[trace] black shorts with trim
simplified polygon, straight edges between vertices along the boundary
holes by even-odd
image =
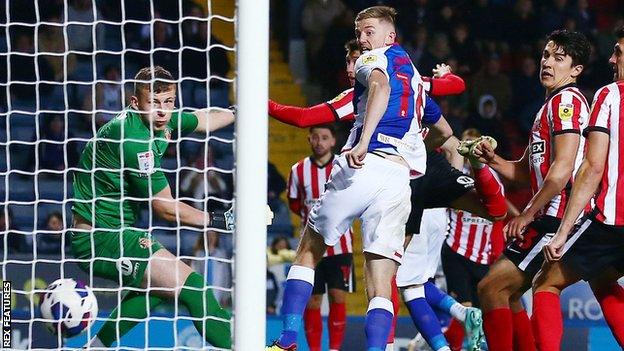
[[[442,208],[451,207],[451,203],[473,189],[475,185],[474,179],[470,176],[452,167],[442,154],[435,152],[429,152],[427,155],[427,167],[425,175],[419,178],[411,180],[410,184],[411,190],[411,211],[406,226],[406,233],[411,234],[418,234],[420,231],[420,226],[424,209],[435,208]]]
[[[329,289],[338,289],[349,292],[355,292],[355,273],[353,263],[353,254],[340,254],[338,255],[324,257],[318,264],[315,269],[315,278],[313,290],[312,294],[324,294]]]
[[[528,225],[523,235],[524,239],[514,239],[507,245],[503,253],[513,263],[522,271],[526,274],[532,277],[538,272],[544,262],[543,247],[547,244],[559,227],[560,219],[552,216],[542,216],[537,218]]]
[[[607,225],[596,220],[594,216],[590,215],[585,218],[574,228],[569,236],[566,245],[567,250],[562,257],[562,262],[575,270],[584,280],[588,281],[597,277],[609,267],[613,267],[624,274],[624,227]]]
[[[477,285],[487,273],[489,269],[489,265],[475,263],[467,258],[455,252],[445,243],[442,248],[441,260],[447,284],[447,292],[455,298],[459,303],[471,302],[474,307],[479,307],[479,302],[477,292]]]

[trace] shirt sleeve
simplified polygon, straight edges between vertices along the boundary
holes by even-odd
[[[189,134],[196,130],[198,123],[198,119],[194,113],[181,111],[182,112],[174,112],[169,123],[170,127],[177,132],[179,129],[180,136],[184,136]]]
[[[332,110],[336,119],[343,121],[349,121],[354,120],[353,92],[353,88],[344,91],[337,96],[331,100],[327,101],[327,103]]]
[[[438,104],[431,98],[427,94],[426,99],[426,103],[424,109],[424,114],[422,120],[423,124],[431,125],[437,123],[439,119],[440,119],[442,115],[441,110]]]
[[[551,99],[550,103],[550,107],[552,115],[553,134],[574,133],[580,133],[580,127],[584,119],[586,119],[588,114],[586,106],[576,94],[569,91],[563,91]]]
[[[591,131],[600,131],[609,134],[610,132],[610,109],[608,96],[610,91],[607,86],[597,91],[594,97],[590,114],[589,119],[588,127],[583,131],[584,135]]]
[[[300,164],[298,163],[292,167],[289,175],[287,193],[287,197],[290,199],[295,199],[299,198],[299,180],[297,174],[297,166]]]
[[[356,62],[355,67],[356,80],[362,84],[368,86],[367,82],[373,70],[377,69],[383,72],[387,79],[389,80],[389,73],[387,72],[387,68],[388,64],[386,56],[381,52],[371,51],[360,56]]]
[[[147,198],[155,195],[164,189],[168,186],[168,182],[163,172],[159,170],[160,166],[160,158],[156,158],[153,151],[149,147],[149,142],[123,141],[123,166],[125,169],[125,176],[128,183],[128,188],[130,195],[142,198]]]

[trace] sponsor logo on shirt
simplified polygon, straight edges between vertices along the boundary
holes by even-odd
[[[544,158],[543,154],[545,153],[545,141],[541,141],[533,142],[531,145],[531,161],[535,164],[539,164],[543,163],[545,159]]]
[[[372,55],[364,58],[362,62],[364,64],[371,64],[375,62],[377,58],[376,56]]]
[[[380,142],[387,144],[392,145],[396,147],[401,147],[413,152],[414,151],[416,150],[416,147],[413,145],[400,139],[393,137],[380,133],[378,133],[377,136],[377,140]]]
[[[572,118],[574,110],[574,108],[573,104],[564,103],[560,103],[558,107],[558,112],[560,119],[564,121],[568,121]]]
[[[154,173],[154,156],[152,151],[150,150],[151,151],[142,152],[137,154],[138,166],[139,173],[140,172],[145,175],[149,175],[153,173]]]

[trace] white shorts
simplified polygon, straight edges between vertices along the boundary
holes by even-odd
[[[405,226],[411,207],[410,202],[409,171],[408,167],[370,153],[365,156],[363,168],[359,169],[350,168],[344,156],[335,158],[330,179],[326,185],[326,189],[310,212],[308,224],[311,228],[323,236],[326,245],[333,246],[350,227],[354,219],[361,218],[362,225],[363,251],[376,254],[401,262],[405,237]]]
[[[413,236],[405,252],[402,265],[398,269],[396,281],[398,287],[405,287],[413,285],[418,285],[426,283],[430,278],[434,277],[440,263],[441,251],[442,246],[446,238],[448,221],[447,209],[443,208],[425,209],[422,217],[420,233]]]

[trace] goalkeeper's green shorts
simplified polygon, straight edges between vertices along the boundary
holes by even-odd
[[[163,247],[159,242],[153,239],[148,232],[129,229],[118,230],[97,230],[93,234],[82,232],[72,231],[71,240],[73,254],[76,259],[80,259],[79,267],[89,275],[91,271],[96,276],[116,281],[122,286],[129,287],[140,287],[144,275],[147,267],[149,257]],[[94,254],[92,256],[92,242]]]

